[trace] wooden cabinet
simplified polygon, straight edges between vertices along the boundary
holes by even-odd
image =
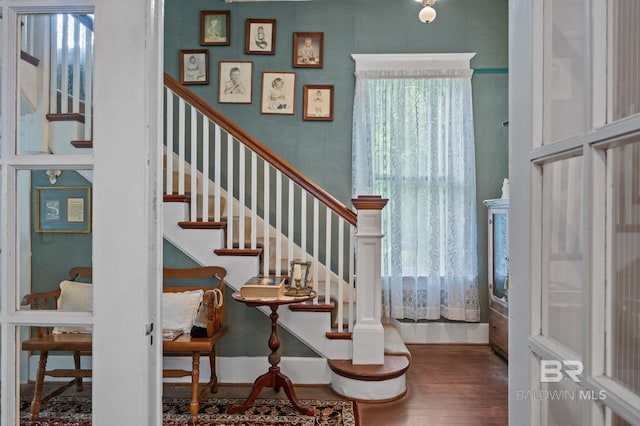
[[[494,199],[483,201],[488,210],[488,274],[489,296],[489,344],[496,353],[507,359],[508,355],[508,292],[509,288],[508,245],[508,219],[509,199]]]

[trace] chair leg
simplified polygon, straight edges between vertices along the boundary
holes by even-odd
[[[81,369],[81,361],[80,352],[78,351],[74,351],[73,355],[74,361],[74,365],[77,372]],[[80,392],[81,391],[83,390],[83,380],[81,376],[77,376],[79,377],[76,377],[76,391]]]
[[[216,357],[215,344],[211,351],[208,355],[210,366],[210,370],[211,376],[210,374],[211,393],[218,393],[218,386],[216,368]]]
[[[40,353],[39,365],[37,372],[33,398],[31,404],[30,410],[31,416],[31,420],[39,420],[39,412],[40,408],[44,381],[48,356],[48,351],[44,351]]]
[[[193,352],[192,357],[192,400],[190,406],[191,422],[195,424],[198,418],[199,404],[199,374],[200,352]]]

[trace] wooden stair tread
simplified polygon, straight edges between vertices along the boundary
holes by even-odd
[[[71,141],[71,143],[74,147],[79,148],[93,148],[93,144],[92,140],[75,140]]]
[[[221,229],[226,228],[226,223],[222,222],[215,222],[211,221],[207,222],[198,221],[196,222],[186,221],[182,221],[177,223],[181,228],[186,229]]]
[[[262,250],[260,249],[214,249],[214,253],[220,256],[258,256],[262,254]]]
[[[406,356],[398,355],[384,355],[384,364],[368,365],[354,365],[351,360],[329,360],[328,364],[332,371],[340,376],[355,380],[366,381],[378,381],[394,379],[403,375],[409,367],[410,361]]]

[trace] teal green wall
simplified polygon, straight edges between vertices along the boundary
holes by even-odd
[[[31,254],[32,292],[48,291],[57,288],[60,282],[68,277],[68,270],[74,266],[91,266],[92,250],[91,244],[93,235],[86,233],[35,232],[32,225],[31,239],[32,243]],[[44,170],[38,170],[31,173],[32,189],[31,193],[32,201],[32,224],[36,224],[35,197],[35,187],[90,187],[91,183],[74,171],[64,170],[58,178],[56,185],[52,185]],[[27,254],[21,252],[21,256]]]
[[[201,86],[189,86],[194,92],[345,204],[351,205],[351,148],[352,110],[354,86],[354,63],[350,55],[356,53],[439,53],[476,52],[471,64],[476,71],[472,80],[473,84],[477,169],[478,242],[482,321],[487,322],[487,251],[486,212],[481,200],[499,197],[503,178],[507,177],[508,155],[507,128],[501,125],[507,120],[508,0],[440,1],[435,5],[438,15],[433,23],[426,25],[419,22],[417,16],[421,6],[413,0],[315,0],[304,2],[225,3],[221,0],[166,0],[165,5],[165,72],[179,80],[179,50],[184,49],[208,49],[210,53],[210,84]],[[263,71],[296,71],[295,115],[260,115],[261,75]],[[254,61],[252,104],[218,104],[218,63],[222,60]],[[335,88],[334,120],[315,122],[302,120],[302,87],[306,84],[333,84]],[[324,63],[321,69],[292,68],[293,32],[324,32]],[[203,10],[230,10],[230,46],[199,46],[199,12]],[[253,55],[244,53],[246,18],[253,19],[276,19],[275,55]]]

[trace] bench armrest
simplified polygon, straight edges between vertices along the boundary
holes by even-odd
[[[206,321],[207,336],[211,337],[217,333],[223,326],[223,321],[224,299],[223,292],[219,289],[212,289],[204,292],[203,302],[204,311],[203,311]],[[204,317],[199,319],[204,320]]]

